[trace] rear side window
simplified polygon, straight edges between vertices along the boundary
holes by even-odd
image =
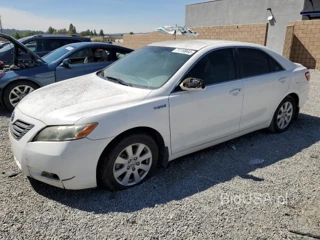
[[[131,52],[132,52],[131,50],[127,50],[118,48],[114,48],[115,56],[115,60],[118,60],[124,57]]]
[[[38,44],[37,40],[32,40],[34,41],[30,41],[26,43],[25,44],[26,47],[33,52],[39,51],[38,50]]]
[[[240,64],[242,71],[243,77],[250,77],[270,73],[268,57],[269,57],[267,54],[262,51],[256,49],[244,48],[239,48],[238,51],[240,60]]]
[[[184,79],[189,77],[202,79],[205,85],[209,85],[228,81],[236,79],[235,60],[234,62],[233,51],[232,49],[220,49],[222,50],[217,50],[210,53],[203,57],[189,72]]]

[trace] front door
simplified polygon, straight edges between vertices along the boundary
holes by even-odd
[[[242,80],[237,79],[233,50],[229,48],[214,51],[203,57],[188,73],[184,78],[185,79],[189,77],[198,78],[203,80],[205,85],[205,89],[192,91],[183,91],[178,88],[169,96],[170,112],[171,144],[172,154],[180,152],[238,132],[241,116],[243,97],[243,85]]]

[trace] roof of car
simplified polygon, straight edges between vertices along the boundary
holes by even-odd
[[[64,47],[69,46],[71,46],[75,48],[83,47],[98,46],[108,46],[112,48],[115,47],[127,49],[128,49],[130,48],[121,47],[123,46],[114,45],[109,43],[99,42],[75,42],[77,43],[72,43],[65,45],[64,46]]]
[[[40,37],[47,38],[77,38],[88,39],[88,37],[81,36],[77,34],[37,34],[35,35],[29,36],[33,38],[36,37],[42,38]]]
[[[180,48],[196,50],[199,50],[206,47],[211,46],[215,46],[219,47],[226,46],[257,46],[261,47],[261,45],[251,43],[241,42],[222,40],[178,40],[174,41],[168,41],[153,43],[148,46],[156,46],[167,47]]]

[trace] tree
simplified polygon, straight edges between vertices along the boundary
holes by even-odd
[[[94,35],[91,29],[90,34],[90,36],[93,36]]]
[[[15,32],[13,36],[15,39],[20,39],[21,37],[19,33],[17,32]]]
[[[135,33],[131,32],[130,31],[130,35],[133,35]]]
[[[72,32],[73,32],[74,28],[73,24],[71,22],[69,26],[69,31]]]
[[[99,34],[100,36],[104,36],[104,33],[102,29],[101,29]]]
[[[76,28],[74,25],[73,29],[73,33],[76,34],[77,33]]]
[[[57,30],[55,29],[54,28],[50,26],[51,27],[49,27],[47,32],[50,34],[52,34]]]
[[[56,31],[58,35],[59,34],[67,34],[67,30],[64,28],[65,29],[60,29]]]

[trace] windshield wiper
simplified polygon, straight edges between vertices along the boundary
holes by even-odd
[[[132,87],[132,85],[120,79],[108,76],[105,76],[105,78],[109,79],[123,85]]]

